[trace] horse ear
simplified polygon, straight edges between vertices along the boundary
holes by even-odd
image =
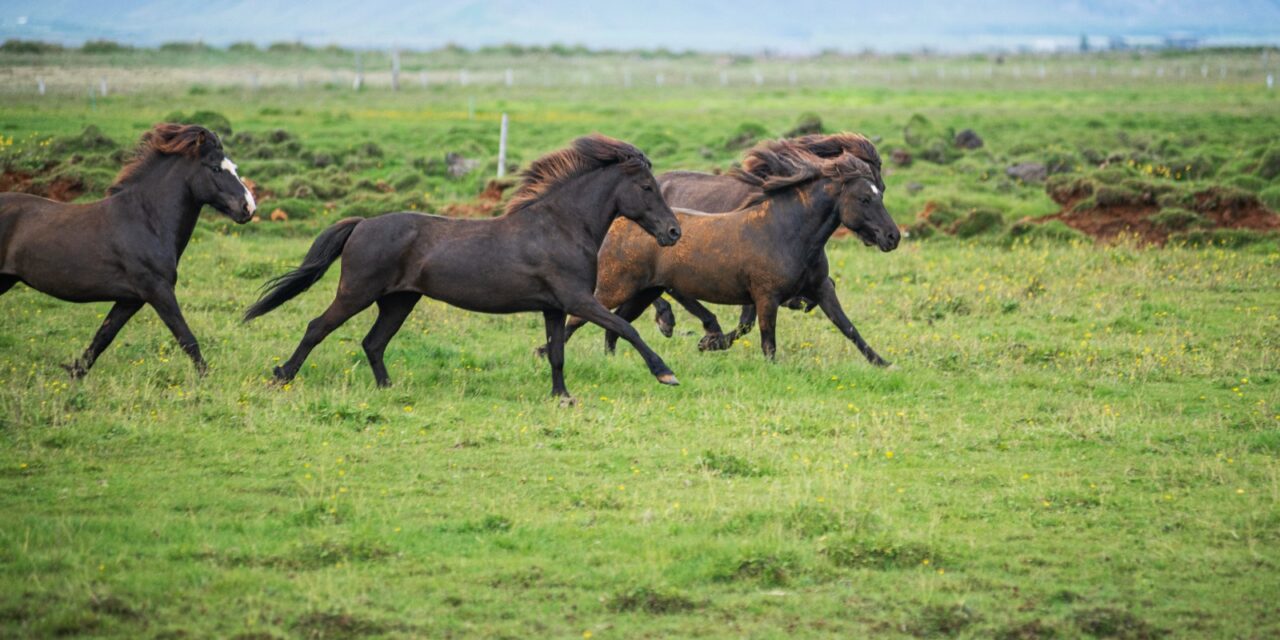
[[[206,133],[203,131],[199,131],[197,141],[198,145],[204,145],[206,141]]]

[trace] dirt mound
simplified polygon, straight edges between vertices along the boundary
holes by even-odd
[[[1123,190],[1101,191],[1091,194],[1085,189],[1069,187],[1051,191],[1050,195],[1064,207],[1059,214],[1027,221],[1043,222],[1058,220],[1100,241],[1111,241],[1123,236],[1136,238],[1143,243],[1163,246],[1171,235],[1192,226],[1201,229],[1239,229],[1262,232],[1280,230],[1280,216],[1266,208],[1254,194],[1223,187],[1213,187],[1193,193],[1185,203],[1186,209],[1170,206],[1162,208],[1158,198],[1149,193],[1132,193],[1128,198]],[[1187,208],[1196,219],[1186,220]]]
[[[41,180],[35,175],[6,169],[0,177],[0,192],[20,192],[39,196],[62,202],[70,202],[84,194],[87,188],[83,180],[75,176],[61,175],[47,181]]]
[[[489,181],[473,202],[451,203],[442,207],[439,213],[453,217],[491,217],[500,213],[504,192],[515,184],[507,180],[495,180]]]

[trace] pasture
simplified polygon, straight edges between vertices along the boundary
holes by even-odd
[[[1169,210],[1188,210],[1203,191],[1276,208],[1280,199],[1280,100],[1253,76],[1196,77],[1201,66],[1245,65],[1244,53],[1167,62],[1193,69],[1187,83],[1106,75],[1077,83],[957,80],[953,65],[935,81],[645,86],[454,84],[351,90],[349,83],[259,87],[191,81],[197,75],[244,77],[231,60],[168,66],[115,60],[113,74],[189,74],[90,101],[82,91],[0,92],[0,156],[10,185],[97,199],[142,131],[171,115],[226,118],[228,154],[259,187],[263,217],[280,208],[289,219],[236,225],[208,210],[179,268],[178,298],[212,368],[200,379],[152,310],[144,308],[82,382],[59,368],[82,351],[110,305],[65,304],[20,285],[0,298],[0,628],[2,636],[325,638],[378,637],[1272,637],[1280,632],[1280,245],[1273,232],[1214,228],[1209,221],[1164,219],[1163,248],[1126,239],[1102,245],[1064,225],[1017,225],[1062,210],[1040,182],[1007,178],[1005,167],[1025,161],[1057,166],[1050,187],[1091,180]],[[393,387],[377,389],[359,344],[374,314],[363,312],[319,346],[293,384],[272,387],[270,373],[332,297],[337,268],[310,292],[247,326],[238,320],[266,278],[296,266],[316,233],[340,217],[410,209],[487,215],[497,204],[471,202],[495,171],[499,113],[511,114],[510,162],[520,166],[593,130],[637,144],[660,171],[727,169],[750,140],[784,135],[808,112],[828,130],[879,136],[890,214],[914,232],[891,254],[839,237],[826,246],[837,291],[854,325],[894,368],[874,369],[820,313],[779,312],[777,363],[762,359],[756,331],[723,353],[698,352],[699,324],[680,308],[675,337],[663,339],[647,314],[634,324],[680,379],[680,387],[659,386],[627,344],[607,358],[599,328],[586,328],[566,348],[566,378],[580,405],[563,409],[548,394],[548,365],[531,353],[544,339],[541,317],[474,315],[424,299],[386,352]],[[77,59],[2,56],[8,79],[74,67]],[[985,138],[977,151],[934,144],[967,127]],[[450,176],[449,151],[479,162],[469,174]],[[889,161],[895,147],[914,154],[909,167]],[[1027,69],[1089,63],[1024,60]],[[738,310],[714,306],[727,329]],[[909,79],[908,61],[885,61]]]

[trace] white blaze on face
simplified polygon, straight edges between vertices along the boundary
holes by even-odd
[[[256,202],[252,193],[239,177],[237,171],[237,166],[228,158],[224,156],[221,166],[223,170],[227,171],[241,182],[245,189],[245,194],[248,211],[251,215],[256,209]]]
[[[881,195],[878,189],[875,185],[870,185],[871,191],[872,189],[873,194],[877,195]]]

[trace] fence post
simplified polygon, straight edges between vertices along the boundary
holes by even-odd
[[[504,112],[501,117],[497,173],[497,178],[502,178],[505,174],[506,157],[508,130],[508,114]]]
[[[363,84],[363,62],[360,50],[355,52],[356,73],[353,82],[353,90],[360,91]]]
[[[391,85],[393,91],[399,91],[400,87],[399,78],[401,69],[400,58],[400,54],[399,50],[393,48],[391,52],[391,63],[392,67],[391,72]]]
[[[38,89],[39,95],[44,96],[46,93],[46,87],[45,80],[43,76],[39,76],[37,79]]]
[[[1274,87],[1274,75],[1269,73],[1266,77],[1266,85],[1268,90],[1272,90]]]
[[[108,83],[106,75],[100,77],[100,92],[101,96],[105,98],[108,94]]]

